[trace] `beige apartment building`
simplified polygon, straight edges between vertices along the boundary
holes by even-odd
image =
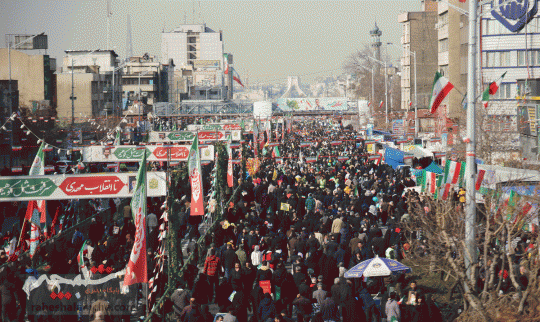
[[[436,27],[438,34],[438,60],[439,70],[443,76],[447,77],[454,86],[454,88],[442,103],[440,107],[446,107],[448,113],[448,117],[453,118],[459,117],[463,110],[462,101],[466,92],[467,76],[468,38],[468,19],[466,15],[444,2],[438,2],[438,20]],[[468,2],[463,3],[456,0],[448,0],[451,5],[461,8],[465,12],[468,7]]]
[[[117,55],[114,51],[108,50],[97,50],[95,51],[83,50],[81,51],[66,51],[61,72],[57,74],[57,96],[58,102],[57,113],[60,120],[67,123],[71,123],[72,109],[76,123],[92,118],[111,115],[113,110],[113,93],[115,100],[115,106],[121,106],[122,96],[119,71],[115,70],[118,64],[117,59]],[[72,105],[72,89],[75,97]],[[113,89],[113,72],[115,76],[114,87]]]
[[[401,109],[404,110],[414,109],[415,99],[415,74],[414,55],[416,55],[416,88],[418,100],[417,109],[427,109],[432,88],[434,74],[438,68],[438,45],[437,30],[434,28],[438,20],[438,14],[437,12],[438,2],[434,1],[424,1],[422,5],[424,11],[402,13],[398,16],[398,20],[402,25],[402,31],[401,44],[403,48],[401,60],[402,69],[401,74]]]
[[[51,58],[47,55],[30,55],[22,51],[11,49],[11,80],[18,80],[19,96],[19,104],[20,108],[27,108],[32,114],[37,112],[41,115],[54,115],[55,88],[54,83],[54,72],[56,68],[56,60]],[[9,80],[8,48],[0,48],[0,80]]]

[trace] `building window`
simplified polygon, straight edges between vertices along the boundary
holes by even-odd
[[[517,51],[517,65],[520,66],[525,66],[525,51]]]
[[[440,15],[439,16],[438,23],[438,27],[440,28],[448,24],[448,10]]]
[[[440,68],[440,72],[442,76],[446,76],[447,77],[449,76],[448,71],[448,65],[446,65],[438,67]]]
[[[439,52],[444,52],[448,51],[448,38],[444,38],[446,39],[441,39],[439,42]]]
[[[498,99],[513,99],[514,97],[513,93],[515,88],[515,84],[512,84],[509,83],[505,84],[501,84],[501,85],[499,89],[495,95],[493,95],[493,98]],[[490,85],[486,84],[486,87]]]

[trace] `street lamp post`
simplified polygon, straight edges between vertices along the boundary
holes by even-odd
[[[415,137],[418,137],[419,127],[418,121],[417,106],[417,67],[416,52],[403,47],[400,47],[404,50],[410,55],[412,55],[414,60],[414,101],[415,109],[414,107],[415,117],[414,115],[415,121]],[[392,44],[393,46],[393,43],[389,43],[387,44]],[[409,61],[409,65],[410,67],[410,63]]]
[[[372,57],[366,55],[364,56],[384,66],[385,70],[385,115],[386,127],[388,130],[388,95],[387,78],[388,80],[387,66],[386,62],[380,61]]]
[[[72,56],[71,63],[71,78],[72,86],[71,95],[70,99],[72,103],[72,108],[71,127],[73,130],[75,117],[74,118],[75,113],[75,109],[74,102],[76,98],[74,95],[74,63],[75,59]],[[90,55],[97,51],[99,51],[99,49],[95,50],[94,50],[87,54],[80,57],[78,58],[82,58]]]

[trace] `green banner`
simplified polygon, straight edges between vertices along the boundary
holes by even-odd
[[[51,195],[57,188],[54,182],[48,178],[19,179],[0,179],[0,199],[25,198],[31,198],[42,199],[39,197],[46,197]]]
[[[150,151],[145,148],[144,149],[140,149],[136,147],[117,147],[113,153],[118,159],[127,159],[140,160],[142,157],[144,152],[146,152],[147,157],[151,154]]]

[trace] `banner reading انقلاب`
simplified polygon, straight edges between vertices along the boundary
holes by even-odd
[[[146,223],[145,219],[147,211],[146,198],[147,200],[146,187],[146,155],[143,155],[137,177],[136,186],[131,203],[132,213],[136,228],[135,239],[127,267],[126,274],[124,280],[124,287],[136,283],[147,283],[147,277],[146,244]]]
[[[198,139],[197,135],[196,135],[191,148],[188,161],[188,168],[192,195],[191,196],[191,205],[190,216],[200,216],[204,215],[203,195],[202,186],[202,182],[201,165],[200,156],[198,152]]]

